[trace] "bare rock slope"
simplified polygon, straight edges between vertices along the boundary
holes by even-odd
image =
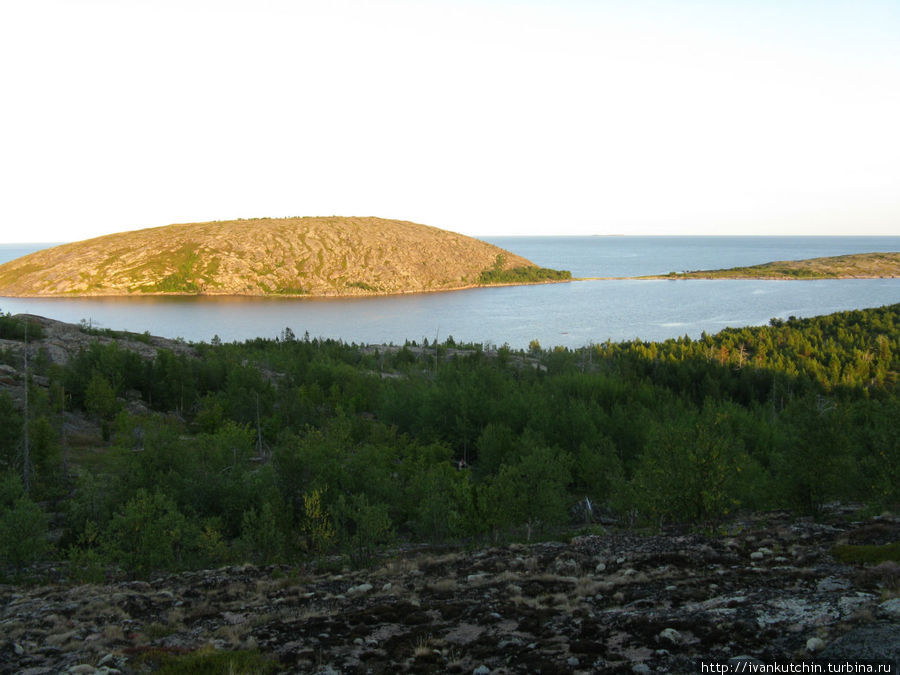
[[[537,267],[531,262],[490,244],[452,232],[409,222],[376,218],[308,217],[280,219],[259,219],[180,224],[109,235],[39,251],[0,266],[0,294],[11,296],[116,296],[138,294],[223,295],[303,295],[324,296],[385,294],[457,289],[479,284],[482,271]]]

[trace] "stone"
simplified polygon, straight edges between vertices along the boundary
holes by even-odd
[[[222,613],[223,618],[228,624],[233,625],[239,625],[244,623],[248,620],[244,614],[231,612],[226,611]]]
[[[816,590],[821,593],[846,590],[850,588],[850,582],[846,579],[833,576],[829,576],[819,581],[816,586]]]
[[[849,631],[829,644],[819,654],[822,658],[846,660],[871,659],[881,659],[893,661],[895,665],[900,664],[900,624],[875,624],[858,627]]]
[[[671,628],[666,628],[660,632],[658,636],[659,640],[675,645],[681,644],[684,639],[681,633],[675,629]]]
[[[754,561],[756,561],[763,560],[765,556],[762,552],[758,551],[755,551],[750,554],[750,559]]]
[[[825,647],[825,642],[821,638],[817,637],[810,637],[806,642],[806,650],[812,653],[816,653],[822,651]]]
[[[900,618],[900,598],[893,598],[881,603],[878,607],[880,611],[888,615],[896,618]]]
[[[364,583],[351,587],[347,590],[347,594],[351,596],[364,594],[367,593],[373,589],[373,585],[369,583]]]
[[[637,663],[632,666],[632,672],[638,675],[647,675],[652,672],[651,668],[647,664],[643,663]]]
[[[473,670],[473,675],[490,675],[491,671],[487,666],[482,664]]]
[[[317,671],[316,671],[315,675],[341,675],[341,671],[336,669],[330,665],[326,665],[325,667]]]

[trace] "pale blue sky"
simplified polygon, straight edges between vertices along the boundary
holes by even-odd
[[[411,220],[471,234],[899,234],[900,225],[900,1],[560,1],[342,0],[6,0],[0,6],[0,84],[5,96],[0,112],[0,241],[63,241],[174,222],[290,215],[370,215]]]

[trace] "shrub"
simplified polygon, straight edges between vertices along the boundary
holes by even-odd
[[[49,548],[47,537],[47,519],[40,507],[28,498],[18,477],[8,473],[0,484],[0,567],[11,567],[17,572],[21,571],[24,567],[37,561]]]
[[[160,492],[149,493],[146,489],[139,489],[134,497],[126,503],[121,511],[114,516],[106,532],[104,546],[111,560],[119,564],[126,570],[147,576],[151,571],[176,569],[184,565],[196,548],[197,528],[180,513],[171,498]]]

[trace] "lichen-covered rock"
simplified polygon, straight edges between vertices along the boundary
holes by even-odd
[[[101,672],[137,673],[136,656],[153,648],[180,654],[197,649],[256,649],[278,661],[279,673],[442,673],[694,672],[697,659],[740,659],[760,663],[801,658],[898,658],[900,639],[896,600],[882,600],[878,577],[836,562],[830,553],[836,542],[850,540],[867,524],[836,518],[833,525],[790,520],[786,515],[768,514],[765,521],[744,520],[729,539],[677,533],[650,535],[621,531],[577,538],[568,543],[544,543],[470,552],[404,553],[404,564],[339,575],[292,575],[289,568],[243,566],[182,573],[153,581],[74,586],[0,587],[0,673],[61,673],[87,664]],[[754,564],[747,555],[768,541],[769,549],[790,551],[791,564]],[[900,524],[891,521],[886,536],[899,537]],[[610,561],[599,574],[597,561]]]

